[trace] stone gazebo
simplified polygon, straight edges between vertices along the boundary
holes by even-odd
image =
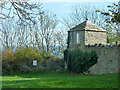
[[[103,44],[106,44],[107,40],[106,41],[107,35],[107,31],[100,27],[96,25],[89,21],[88,20],[87,18],[86,21],[74,27],[68,31],[68,49],[70,47],[84,45],[82,46],[90,44],[90,45],[97,44],[101,44],[99,43]]]

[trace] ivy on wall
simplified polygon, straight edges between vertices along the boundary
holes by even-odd
[[[64,59],[67,63],[69,72],[71,73],[71,72],[76,73],[80,74],[78,73],[83,73],[89,70],[90,67],[97,63],[97,61],[98,57],[96,52],[94,51],[89,52],[91,53],[81,51],[80,49],[68,50],[68,49],[64,51]]]

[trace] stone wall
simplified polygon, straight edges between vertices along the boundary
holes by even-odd
[[[72,46],[78,44],[84,44],[85,38],[85,31],[72,31],[74,32],[69,32],[70,34],[69,33],[70,37],[69,39],[70,39],[69,45]],[[77,43],[77,32],[79,35],[79,43]]]
[[[107,41],[106,40],[107,37],[105,36],[107,36],[106,33],[107,32],[97,32],[89,31],[85,31],[85,45],[92,44],[100,44],[98,43],[106,44]]]
[[[90,68],[90,74],[100,74],[113,73],[117,73],[119,71],[120,65],[119,67],[120,63],[120,47],[116,46],[112,46],[102,47],[99,46],[99,47],[86,46],[84,47],[79,48],[83,51],[85,51],[89,52],[93,50],[97,52],[98,56],[98,60],[97,64],[96,64]]]
[[[94,31],[87,30],[89,31],[75,31],[69,32],[69,46],[72,47],[78,45],[86,45],[91,44],[89,45],[99,44],[100,43],[105,45],[107,42],[107,37],[106,32],[102,32]],[[78,39],[79,38],[77,41],[77,34],[79,35]]]

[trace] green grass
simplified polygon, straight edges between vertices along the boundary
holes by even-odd
[[[77,75],[61,73],[62,74],[54,73],[37,73],[32,74],[15,74],[4,76],[2,78],[2,87],[5,88],[118,88],[118,74],[113,74],[97,75]]]

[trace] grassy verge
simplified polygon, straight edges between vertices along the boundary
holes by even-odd
[[[32,73],[30,74],[15,74],[4,76],[2,78],[2,82],[3,80],[2,84],[3,88],[118,88],[118,74],[113,74],[97,75],[78,75],[74,74],[60,73],[61,74],[55,73]]]

